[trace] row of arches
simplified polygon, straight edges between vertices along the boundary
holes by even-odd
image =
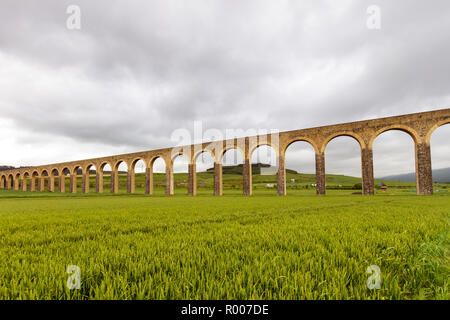
[[[203,150],[194,157],[194,162],[190,163],[183,154],[178,154],[173,158],[168,160],[162,156],[156,156],[149,161],[143,158],[137,158],[130,161],[120,160],[113,163],[106,161],[96,164],[92,163],[85,167],[79,166],[27,171],[21,174],[1,175],[0,187],[9,189],[35,191],[78,192],[80,188],[83,193],[94,192],[103,193],[105,186],[112,193],[118,193],[121,188],[130,193],[134,193],[136,189],[136,173],[142,173],[145,179],[139,181],[138,187],[148,194],[152,194],[154,185],[164,187],[167,194],[174,194],[173,172],[182,172],[187,173],[181,185],[186,185],[189,194],[195,194],[198,186],[202,187],[195,178],[197,172],[212,168],[214,173],[214,194],[222,194],[222,165],[243,165],[244,193],[251,194],[251,163],[260,162],[266,162],[277,167],[278,179],[274,182],[279,185],[284,184],[284,194],[286,189],[285,176],[282,172],[286,167],[296,169],[285,156],[291,148],[300,143],[309,146],[309,153],[313,158],[315,152],[315,172],[317,176],[323,164],[322,176],[325,176],[325,150],[331,141],[339,140],[346,136],[356,140],[360,147],[359,158],[362,158],[360,170],[364,176],[363,145],[360,138],[351,133],[344,132],[326,138],[325,148],[319,148],[313,143],[307,139],[293,139],[288,142],[280,157],[270,143],[261,143],[250,151],[250,155],[247,159],[242,148],[231,147],[223,149],[218,162],[208,150]],[[417,147],[417,138],[413,132],[399,126],[380,130],[376,137],[387,131],[394,130],[400,130],[409,134],[413,141],[412,145]],[[165,175],[164,179],[154,179],[154,174]],[[358,156],[350,159],[355,162]],[[376,139],[370,142],[371,147]],[[321,159],[316,156],[323,154]],[[300,172],[306,172],[300,168]],[[351,154],[358,154],[356,151]],[[344,173],[341,168],[340,173]]]

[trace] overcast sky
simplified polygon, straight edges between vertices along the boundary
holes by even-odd
[[[203,129],[277,129],[281,131],[439,109],[450,108],[450,4],[449,0],[325,1],[199,0],[171,1],[48,1],[1,0],[0,8],[0,165],[26,166],[66,161],[173,146],[172,133],[181,127],[193,131],[194,121],[202,121]],[[378,137],[374,146],[375,177],[414,171],[414,150],[411,138],[404,133],[392,131]],[[360,176],[360,156],[358,144],[350,138],[336,138],[326,149],[326,172]],[[432,139],[433,168],[450,167],[450,125],[439,128]],[[297,143],[287,152],[287,168],[314,173],[314,153],[306,143]],[[81,29],[67,28],[68,5],[78,5],[81,10]],[[380,29],[368,29],[368,5],[377,5],[381,11]]]

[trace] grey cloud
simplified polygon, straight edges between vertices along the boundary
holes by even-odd
[[[443,108],[450,106],[450,67],[448,34],[450,27],[449,1],[377,1],[382,11],[382,29],[374,32],[366,28],[366,9],[373,1],[351,1],[338,4],[334,1],[133,1],[121,2],[99,1],[77,1],[82,13],[82,30],[68,31],[65,26],[66,8],[72,1],[1,1],[0,8],[0,58],[13,65],[8,74],[0,73],[0,81],[10,85],[0,89],[1,118],[13,120],[19,130],[24,130],[30,137],[39,133],[71,138],[81,145],[88,142],[110,147],[112,152],[119,149],[135,151],[172,145],[170,133],[180,127],[191,129],[193,120],[203,120],[205,128],[260,128],[286,130]],[[344,142],[337,147],[329,146],[327,170],[359,175],[358,155],[348,160],[348,152],[354,153],[352,142]],[[440,166],[450,165],[444,154],[447,130],[436,136],[436,163]],[[293,152],[293,162],[308,164],[298,166],[312,169],[303,152]],[[386,166],[393,171],[401,169],[402,165],[395,161],[385,160]],[[388,159],[391,151],[406,152],[386,145],[384,154]],[[393,138],[393,144],[398,146],[402,141]]]

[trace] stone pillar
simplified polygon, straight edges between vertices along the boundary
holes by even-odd
[[[50,192],[54,192],[54,176],[50,176],[49,174],[47,183],[48,191]]]
[[[166,168],[166,175],[165,194],[168,195],[173,195],[174,193],[174,184],[173,169],[172,165],[167,165]]]
[[[151,166],[146,168],[145,183],[145,194],[153,195],[153,175],[152,168]]]
[[[43,176],[38,178],[38,190],[39,192],[43,192],[45,189],[45,177]]]
[[[278,159],[278,163],[277,182],[277,191],[278,195],[286,195],[286,175],[285,164],[285,160],[284,156],[279,156]]]
[[[82,193],[86,193],[85,194],[89,193],[90,183],[90,177],[89,173],[83,173],[82,178]]]
[[[214,166],[214,195],[217,196],[221,196],[223,193],[222,171],[222,164],[220,163],[216,163],[215,161]]]
[[[127,175],[127,192],[131,194],[131,193],[135,193],[135,173],[134,168],[130,168]]]
[[[197,193],[197,184],[196,169],[196,165],[194,162],[193,164],[189,164],[188,169],[188,195],[193,195],[194,197]]]
[[[103,193],[103,173],[104,172],[96,170],[96,193]]]
[[[59,177],[58,192],[63,193],[65,193],[65,175],[63,174],[62,173]]]
[[[325,157],[323,152],[317,153],[316,151],[315,161],[316,159],[316,193],[319,195],[325,195],[326,191],[326,187],[325,166]]]
[[[16,177],[14,178],[13,179],[13,189],[16,191],[20,190],[19,189],[19,179],[21,178]]]
[[[422,195],[429,195],[433,194],[432,174],[430,145],[424,141],[420,143],[416,143],[415,147],[416,181],[417,194]]]
[[[70,174],[70,183],[69,190],[70,188],[70,193],[76,193],[77,191],[77,174]]]
[[[27,191],[27,178],[24,176],[22,179],[21,190],[23,191]]]
[[[243,169],[243,194],[248,196],[253,194],[252,193],[252,170],[251,163],[249,158],[248,158],[244,160]]]
[[[365,148],[361,150],[361,157],[362,179],[362,193],[365,195],[374,195],[374,187],[373,164],[373,153],[372,149],[366,148]]]
[[[31,176],[30,181],[30,191],[33,192],[36,190],[36,177]],[[8,190],[9,188],[9,182],[8,184]]]
[[[114,194],[117,194],[119,190],[118,171],[117,169],[112,169],[111,174],[111,185],[110,192]]]

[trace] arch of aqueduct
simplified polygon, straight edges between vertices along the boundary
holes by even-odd
[[[127,192],[134,193],[135,186],[135,165],[137,161],[144,160],[146,167],[145,194],[153,194],[153,164],[156,159],[162,158],[166,165],[165,193],[169,195],[174,194],[173,160],[182,153],[188,160],[188,195],[197,194],[196,167],[196,158],[203,152],[209,152],[214,160],[214,195],[222,195],[222,156],[228,149],[237,149],[242,153],[244,161],[243,168],[243,195],[252,195],[251,154],[260,145],[269,145],[274,149],[277,155],[278,170],[277,175],[277,191],[279,195],[286,195],[285,152],[289,145],[297,141],[305,141],[311,144],[315,151],[316,173],[316,194],[325,194],[325,149],[329,141],[339,136],[348,136],[353,138],[359,143],[361,150],[361,159],[363,194],[374,195],[373,160],[372,144],[377,136],[388,130],[401,130],[410,135],[415,145],[416,186],[418,194],[433,194],[431,163],[430,140],[433,131],[439,127],[450,122],[450,109],[433,111],[362,121],[263,135],[170,148],[118,155],[106,157],[22,168],[0,171],[0,188],[27,191],[34,191],[37,178],[37,191],[43,191],[46,177],[48,181],[48,191],[55,191],[55,179],[59,179],[58,192],[65,192],[65,177],[68,172],[70,179],[70,193],[77,193],[77,175],[80,169],[82,173],[82,193],[89,193],[89,176],[90,168],[96,166],[96,192],[103,193],[103,169],[108,163],[111,167],[111,193],[118,193],[118,170],[120,163],[125,162],[128,167]]]

